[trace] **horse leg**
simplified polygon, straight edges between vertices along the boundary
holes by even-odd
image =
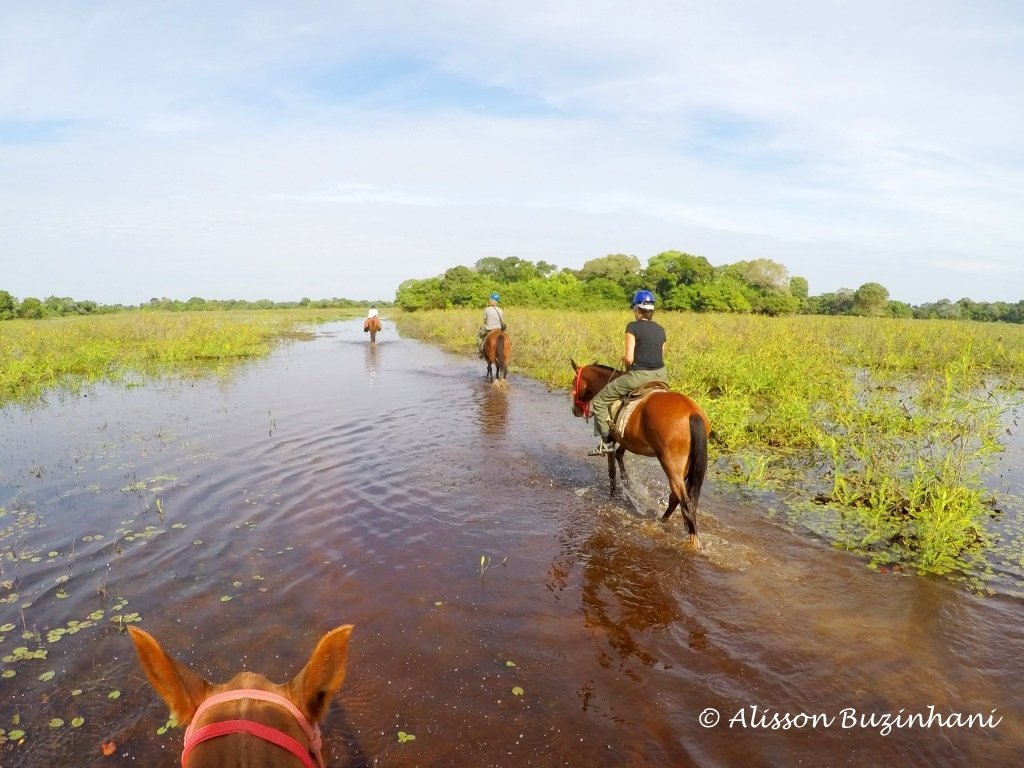
[[[608,457],[608,471],[610,482],[610,497],[614,497],[616,490],[616,467],[615,454],[609,452]]]
[[[370,332],[370,339],[371,343],[375,343],[376,331],[376,329],[371,327]]]
[[[619,469],[619,474],[622,479],[623,485],[626,485],[629,481],[628,475],[624,461],[625,448],[620,446],[614,453],[614,457]]]
[[[665,457],[658,457],[669,482],[670,491],[668,505],[666,511],[661,515],[660,520],[665,521],[670,517],[677,507],[681,508],[689,535],[689,544],[692,549],[699,550],[699,543],[696,526],[696,509],[689,496],[685,482],[685,472],[677,472],[674,464],[670,464]],[[685,468],[686,460],[679,462]]]

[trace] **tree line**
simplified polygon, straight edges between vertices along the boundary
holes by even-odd
[[[672,250],[652,256],[645,267],[632,255],[612,254],[587,261],[580,269],[559,268],[544,261],[534,263],[515,257],[489,257],[477,261],[472,267],[456,266],[435,277],[405,280],[396,291],[395,305],[406,311],[466,306],[484,306],[490,293],[498,292],[504,305],[586,310],[624,307],[638,288],[653,290],[662,309],[683,311],[751,313],[769,315],[805,314],[960,319],[1024,323],[1024,302],[975,302],[966,298],[953,303],[947,299],[918,306],[890,299],[889,290],[877,282],[868,282],[855,289],[845,289],[814,296],[809,295],[807,278],[790,276],[786,267],[769,259],[757,259],[714,267],[703,257]]]
[[[20,318],[31,319],[60,316],[103,314],[127,311],[214,311],[256,309],[329,308],[364,308],[374,306],[390,306],[392,302],[377,302],[339,298],[313,300],[307,297],[292,302],[276,302],[266,299],[254,301],[240,300],[220,300],[192,297],[186,301],[164,298],[152,298],[147,302],[137,305],[111,304],[106,305],[87,300],[80,301],[67,297],[50,296],[41,300],[34,297],[27,297],[19,300],[6,290],[0,290],[0,320]]]
[[[672,250],[653,255],[644,267],[633,255],[611,254],[588,261],[579,269],[560,268],[543,260],[534,263],[517,257],[479,259],[472,267],[457,265],[434,277],[406,280],[399,286],[393,304],[406,311],[485,305],[491,292],[499,292],[503,305],[577,310],[622,308],[638,288],[654,290],[661,309],[682,311],[751,313],[769,315],[805,314],[957,319],[1024,324],[1024,302],[976,302],[965,297],[955,302],[946,299],[917,306],[890,299],[888,288],[871,281],[858,287],[810,296],[806,278],[789,275],[786,267],[767,258],[714,266],[703,257]],[[132,310],[157,311],[206,311],[239,309],[356,308],[392,306],[391,301],[368,301],[337,298],[288,302],[204,299],[196,296],[184,301],[157,297],[139,305],[107,305],[61,297],[19,299],[0,289],[0,320],[105,313]]]

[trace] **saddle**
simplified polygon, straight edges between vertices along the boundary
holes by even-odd
[[[650,396],[659,392],[669,391],[669,385],[663,381],[652,381],[644,384],[613,403],[610,409],[610,414],[612,425],[612,436],[616,441],[621,439],[625,426],[636,407]]]

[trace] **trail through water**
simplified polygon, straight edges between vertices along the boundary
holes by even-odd
[[[354,622],[348,677],[323,728],[331,766],[670,766],[1020,765],[1024,756],[1024,608],[1016,596],[977,597],[944,580],[878,572],[805,532],[786,529],[737,489],[709,481],[700,500],[704,552],[690,553],[682,521],[656,522],[667,493],[659,467],[631,456],[634,502],[608,498],[605,462],[585,457],[591,430],[570,415],[568,396],[513,375],[504,389],[484,382],[485,366],[400,337],[389,321],[373,346],[354,320],[320,327],[313,341],[291,343],[224,379],[155,382],[136,388],[101,387],[36,408],[0,410],[0,675],[0,728],[24,734],[0,745],[0,764],[7,766],[173,766],[179,760],[181,729],[160,733],[167,709],[147,685],[121,624],[136,619],[173,654],[216,682],[248,667],[281,682],[297,672],[324,630]]]

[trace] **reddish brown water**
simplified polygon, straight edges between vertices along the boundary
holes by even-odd
[[[354,622],[348,678],[324,726],[331,766],[460,766],[1012,766],[1024,761],[1024,604],[1012,591],[982,599],[945,580],[875,572],[809,533],[778,522],[761,503],[711,479],[702,498],[703,553],[690,553],[680,521],[664,526],[653,519],[666,493],[660,469],[633,457],[634,501],[608,500],[605,461],[585,458],[591,429],[570,414],[568,397],[513,375],[506,390],[483,382],[484,366],[399,337],[390,322],[372,347],[356,321],[325,327],[313,341],[294,343],[220,381],[162,382],[131,389],[105,387],[30,410],[0,410],[0,626],[0,652],[46,649],[46,658],[2,662],[15,676],[0,679],[0,728],[25,730],[24,742],[0,744],[2,766],[175,766],[183,732],[157,733],[168,713],[145,681],[128,640],[110,617],[133,613],[172,652],[214,681],[249,667],[282,681],[296,673],[325,629]],[[101,610],[93,625],[56,637]],[[104,758],[100,745],[111,740],[118,750]]]

